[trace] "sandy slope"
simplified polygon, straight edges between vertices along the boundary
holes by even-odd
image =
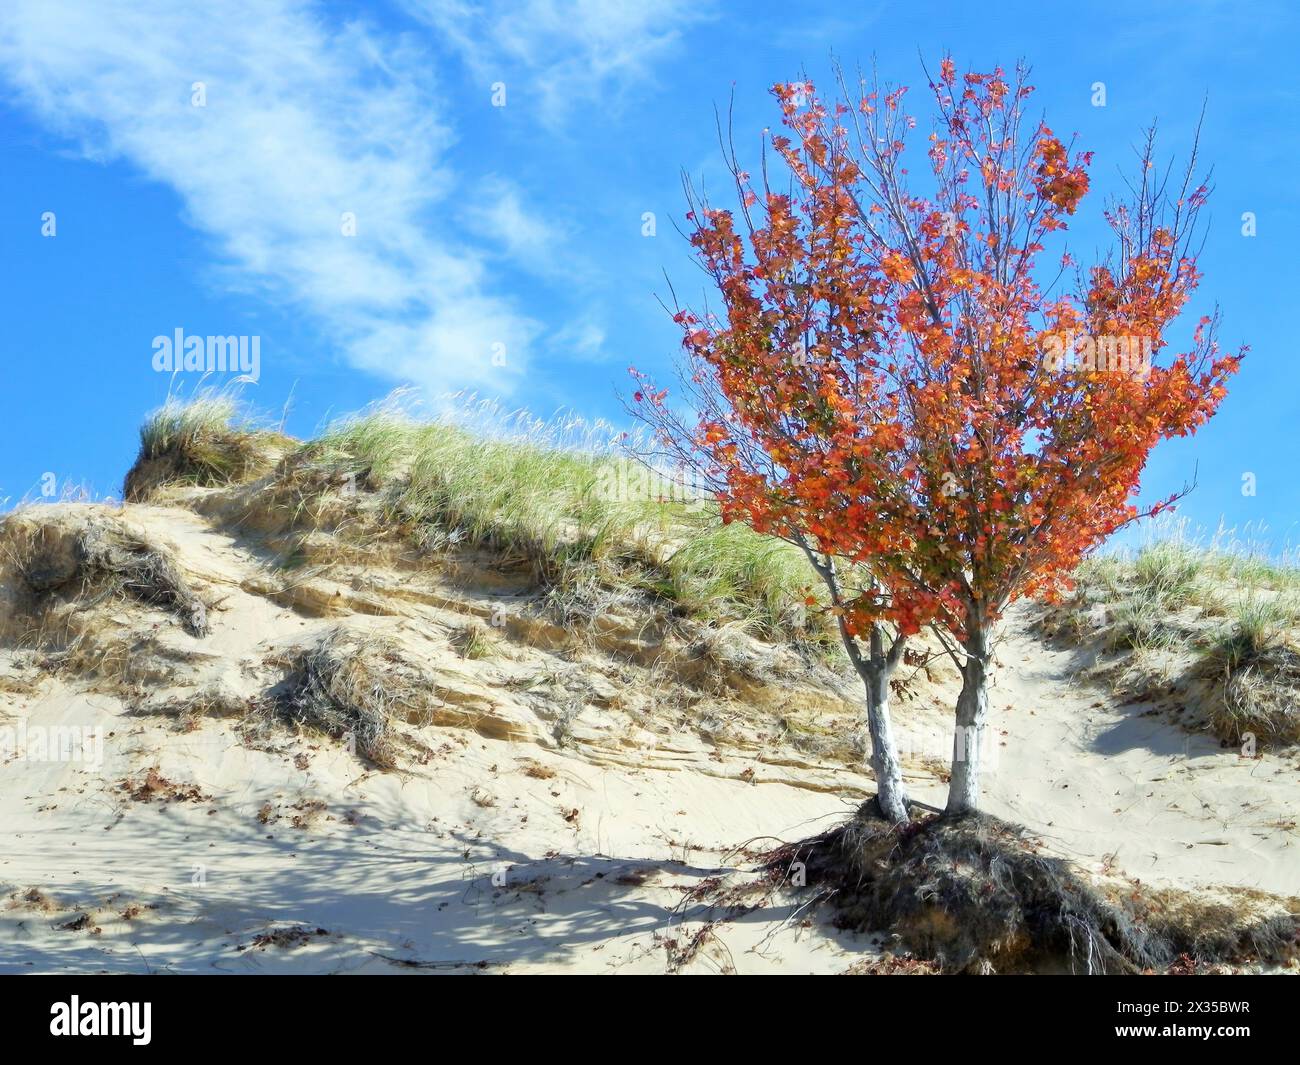
[[[1072,653],[1050,648],[1029,634],[1023,613],[1015,616],[999,657],[1005,663],[994,691],[994,726],[1007,732],[990,789],[990,811],[1033,828],[1059,853],[1086,863],[1107,863],[1145,880],[1187,884],[1232,884],[1287,895],[1300,894],[1300,836],[1296,824],[1300,787],[1295,759],[1269,755],[1248,759],[1203,734],[1192,734],[1172,725],[1146,703],[1113,706],[1103,691],[1070,683],[1076,664]]]
[[[199,641],[139,605],[122,604],[121,624],[151,637],[150,654],[174,671],[126,693],[92,692],[73,675],[44,676],[31,689],[32,656],[0,651],[0,726],[102,726],[106,737],[102,766],[13,758],[0,764],[0,971],[665,971],[665,941],[689,937],[704,914],[681,908],[684,890],[736,863],[732,848],[756,837],[800,838],[836,822],[870,792],[870,782],[829,748],[794,741],[794,728],[821,720],[840,733],[852,726],[852,688],[786,675],[749,680],[745,697],[684,698],[682,684],[617,652],[584,654],[514,637],[492,658],[462,659],[447,640],[458,625],[503,606],[523,616],[509,582],[447,583],[406,573],[315,571],[288,581],[267,568],[255,541],[178,508],[132,507],[126,519],[171,548],[213,610],[211,634]],[[1146,879],[1300,892],[1294,813],[1300,793],[1294,766],[1271,756],[1252,761],[1070,683],[1072,656],[1042,646],[1019,613],[1010,620],[994,694],[999,762],[988,780],[990,810],[1041,832],[1051,848],[1096,869],[1109,864]],[[274,654],[340,624],[383,631],[426,664],[447,707],[442,726],[419,729],[428,760],[397,772],[373,772],[335,741],[290,733],[250,746],[236,716],[203,718],[189,731],[156,710],[172,695],[213,687],[247,698],[275,681]],[[795,897],[714,930],[688,969],[841,972],[877,945],[810,919]],[[939,676],[898,711],[917,797],[941,804],[945,788],[932,772],[951,690]],[[140,784],[149,769],[196,794],[184,801],[139,801],[122,783]]]

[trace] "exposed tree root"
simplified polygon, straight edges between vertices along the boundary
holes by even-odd
[[[1224,889],[1207,893],[1148,888],[1136,881],[1092,878],[1063,859],[1045,854],[1023,830],[984,814],[961,818],[925,817],[897,830],[867,808],[847,824],[813,839],[782,846],[761,856],[761,867],[772,883],[799,882],[836,907],[836,925],[854,930],[893,933],[905,949],[949,972],[1023,972],[1067,969],[1087,973],[1165,972],[1175,965],[1282,963],[1300,954],[1300,900],[1282,900],[1257,892]]]

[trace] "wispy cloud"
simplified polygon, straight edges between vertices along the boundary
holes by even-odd
[[[596,317],[588,314],[569,324],[551,337],[547,349],[558,356],[571,360],[583,362],[602,362],[610,358],[605,346],[607,338],[604,327]]]
[[[635,3],[612,3],[606,0],[407,0],[404,6],[458,50],[473,70],[487,81],[504,80],[509,91],[536,92],[539,96],[539,114],[550,123],[560,122],[575,104],[596,101],[611,103],[632,84],[652,76],[655,64],[675,48],[684,30],[709,16],[709,0],[639,0]]]
[[[572,253],[563,257],[559,254],[569,235],[563,223],[554,220],[537,205],[529,203],[526,195],[515,182],[493,175],[486,178],[465,198],[464,219],[468,228],[483,239],[485,246],[495,248],[497,254],[523,269],[540,276],[573,277]]]
[[[180,194],[188,221],[209,236],[232,284],[251,285],[307,313],[357,366],[438,389],[467,386],[508,393],[540,325],[494,288],[484,249],[446,223],[447,205],[460,179],[444,161],[451,137],[425,41],[387,34],[357,23],[332,24],[294,0],[234,0],[217,5],[162,2],[49,4],[42,0],[7,0],[0,15],[0,74],[38,118],[74,140],[92,158],[123,158]],[[517,200],[505,197],[491,217],[528,251],[546,240],[541,221],[524,219]],[[207,106],[193,106],[194,84],[202,82]],[[355,236],[344,235],[346,213],[355,217]]]

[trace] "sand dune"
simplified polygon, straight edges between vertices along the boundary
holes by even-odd
[[[0,765],[0,818],[6,837],[0,864],[0,971],[220,972],[663,971],[712,915],[688,893],[713,876],[740,875],[747,841],[804,838],[844,820],[873,788],[850,739],[858,726],[855,685],[847,677],[807,667],[787,650],[736,633],[720,658],[641,617],[608,622],[579,642],[554,629],[508,565],[462,557],[456,566],[411,566],[377,554],[316,555],[294,569],[273,565],[274,539],[228,517],[214,491],[188,488],[166,505],[36,507],[13,518],[64,528],[108,518],[166,550],[207,609],[208,634],[196,637],[157,607],[119,596],[84,609],[94,621],[74,663],[12,637],[0,653],[0,726],[33,738],[60,726],[103,731],[102,764],[33,757],[11,750]],[[1267,753],[1253,760],[1076,681],[1077,653],[1044,644],[1022,609],[1008,618],[993,694],[997,762],[987,780],[989,810],[1038,834],[1048,850],[1095,872],[1122,872],[1150,883],[1300,894],[1295,760]],[[248,710],[285,681],[286,661],[327,637],[379,640],[389,657],[422,675],[428,711],[399,726],[400,766],[381,771],[331,737],[270,722]],[[689,971],[842,972],[889,947],[889,936],[841,932],[791,891],[760,910],[711,926],[683,966]],[[896,709],[910,785],[916,797],[939,805],[953,675],[936,662]]]

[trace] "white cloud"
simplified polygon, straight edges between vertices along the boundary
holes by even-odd
[[[569,359],[587,362],[603,362],[608,360],[609,354],[606,348],[606,330],[598,319],[589,314],[568,325],[553,335],[548,342],[548,350]]]
[[[484,180],[469,198],[466,210],[466,223],[491,248],[520,267],[538,275],[572,276],[572,268],[560,269],[562,245],[568,240],[563,224],[553,220],[539,207],[528,204],[522,191],[512,182],[496,176]]]
[[[306,312],[359,366],[441,390],[469,385],[504,394],[522,369],[539,326],[492,287],[483,254],[430,217],[446,204],[458,181],[442,158],[451,140],[424,49],[412,39],[382,35],[360,25],[333,26],[294,0],[230,0],[219,5],[160,2],[48,4],[45,0],[6,0],[0,19],[0,74],[39,118],[77,141],[91,158],[124,158],[180,195],[188,221],[212,238],[232,285],[251,285]],[[540,246],[547,239],[539,221],[512,231],[524,246]],[[513,228],[522,216],[516,199],[498,207],[498,224]],[[342,213],[356,215],[357,236],[341,235]],[[206,86],[206,107],[191,106],[192,83]],[[503,367],[492,362],[498,344],[508,353]],[[160,322],[160,333],[179,323]]]
[[[505,80],[508,94],[522,89],[539,93],[541,117],[551,123],[563,118],[573,103],[610,100],[634,82],[651,76],[653,65],[676,45],[684,28],[704,18],[708,0],[642,0],[626,3],[596,0],[404,0],[408,10],[434,28],[462,54],[475,73],[486,81]],[[522,86],[512,85],[517,73],[525,79]]]

